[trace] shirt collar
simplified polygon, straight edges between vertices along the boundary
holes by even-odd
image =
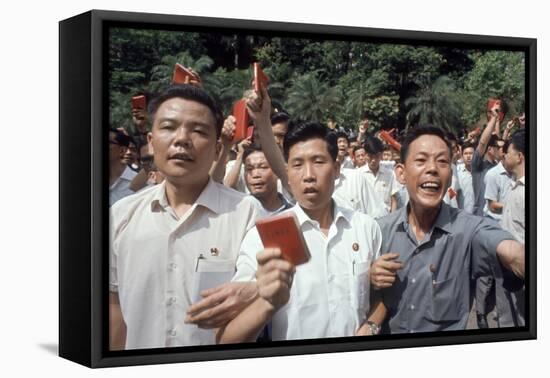
[[[130,181],[136,176],[136,173],[128,166],[127,165],[125,169],[119,178],[124,179]]]
[[[220,198],[218,189],[215,182],[210,178],[207,184],[195,202],[195,206],[202,206],[217,214],[221,213],[220,204]],[[151,209],[153,212],[155,208],[159,206],[165,210],[169,205],[166,193],[166,179],[162,183],[157,185],[157,189],[151,202]]]
[[[430,233],[432,232],[434,228],[438,228],[448,233],[452,233],[451,222],[450,207],[442,201],[440,210],[433,225],[432,225]],[[409,224],[408,219],[408,209],[410,205],[408,205],[398,210],[400,213],[398,216],[398,224],[403,224],[404,226]]]
[[[336,224],[339,219],[343,219],[349,224],[351,224],[351,220],[353,212],[347,209],[339,207],[333,199],[332,203],[333,205],[333,212],[334,216],[332,224]],[[311,219],[304,211],[297,202],[296,205],[292,208],[297,216],[300,227],[304,225],[305,223],[309,223],[315,225],[320,224],[316,221]]]

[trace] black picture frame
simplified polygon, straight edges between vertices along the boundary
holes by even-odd
[[[535,339],[537,334],[536,301],[536,179],[536,90],[537,39],[378,29],[184,16],[104,11],[94,10],[60,22],[59,27],[60,146],[59,181],[60,190],[59,261],[59,356],[90,367],[102,367],[289,355],[486,342]],[[106,82],[107,29],[115,25],[175,30],[207,27],[215,29],[264,32],[304,36],[322,36],[334,38],[364,38],[373,41],[393,43],[466,46],[524,51],[526,59],[526,113],[528,120],[528,155],[526,213],[528,236],[526,240],[526,327],[507,329],[495,329],[427,334],[375,336],[370,339],[344,338],[282,342],[260,346],[256,344],[192,347],[109,352],[107,340],[108,308],[106,295],[107,291],[108,258],[107,254],[108,224],[105,136],[108,129],[108,94]]]

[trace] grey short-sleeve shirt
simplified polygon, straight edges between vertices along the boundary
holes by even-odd
[[[472,215],[443,203],[438,216],[431,230],[422,242],[418,243],[408,223],[406,207],[378,220],[382,233],[382,246],[381,253],[395,252],[400,254],[398,260],[404,262],[404,267],[398,273],[397,279],[391,288],[382,290],[382,297],[389,314],[388,320],[391,333],[428,332],[465,329],[472,301],[472,294],[470,290],[470,280],[491,271],[491,266],[496,260],[496,248],[501,241],[513,238],[509,233],[501,229],[497,223],[484,218]]]

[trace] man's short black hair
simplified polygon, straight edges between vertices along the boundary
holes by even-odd
[[[170,99],[175,98],[182,98],[188,100],[197,102],[208,107],[211,111],[215,119],[216,135],[218,139],[221,134],[221,130],[224,122],[223,115],[216,101],[203,89],[190,84],[179,84],[175,85],[171,85],[158,95],[149,103],[148,112],[152,120],[154,121],[155,115],[161,104]]]
[[[115,128],[110,128],[110,130],[109,131],[115,134],[114,140],[121,146],[128,147],[131,141],[131,138],[127,135],[122,132],[122,131]]]
[[[451,146],[448,140],[446,139],[444,131],[442,129],[429,124],[427,124],[409,130],[405,136],[401,144],[401,150],[400,155],[401,163],[405,163],[411,143],[415,140],[424,135],[433,135],[438,137],[444,141],[449,151],[449,157],[452,158],[452,151]]]
[[[271,117],[271,124],[273,125],[279,123],[285,122],[289,122],[290,120],[290,116],[285,112],[275,112]]]
[[[525,134],[526,136],[525,130],[517,130],[512,136],[510,140],[510,144],[513,144],[514,148],[515,149],[520,152],[525,156],[526,153],[525,148]]]
[[[383,152],[384,150],[384,146],[381,140],[370,135],[368,135],[365,140],[364,145],[365,152],[369,154],[370,155],[376,155]]]
[[[355,155],[355,152],[361,149],[365,150],[365,149],[364,145],[359,144],[361,145],[357,145],[353,147],[353,155]]]
[[[462,149],[462,153],[465,149],[469,148],[473,148],[475,151],[476,147],[476,144],[475,144],[471,142],[465,142],[464,144],[463,142]]]
[[[327,149],[333,161],[336,161],[338,152],[336,133],[317,122],[307,122],[298,124],[289,130],[289,131],[285,136],[283,144],[283,148],[285,160],[288,161],[289,156],[289,152],[292,146],[300,142],[304,142],[308,140],[318,138],[324,140],[327,145]]]
[[[343,131],[338,131],[336,132],[337,140],[341,138],[345,138],[349,145],[349,138],[347,134]]]
[[[256,143],[254,143],[252,144],[244,150],[242,160],[243,164],[248,156],[253,153],[256,152],[262,152],[263,154],[263,151],[260,145]]]

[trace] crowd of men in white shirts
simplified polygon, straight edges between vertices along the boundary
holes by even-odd
[[[327,126],[313,122],[295,124],[288,114],[273,109],[266,89],[248,95],[247,108],[254,125],[254,136],[234,142],[235,118],[223,115],[210,95],[195,85],[172,85],[151,101],[147,110],[134,110],[134,133],[114,128],[109,130],[110,282],[110,346],[112,350],[171,347],[208,344],[374,335],[381,333],[427,332],[465,329],[475,295],[470,283],[478,282],[475,292],[478,327],[487,327],[489,284],[478,283],[491,279],[496,295],[497,326],[504,327],[524,326],[525,162],[525,133],[521,130],[512,134],[513,122],[507,124],[500,138],[498,111],[491,109],[488,123],[477,140],[460,140],[435,126],[416,127],[401,139],[401,152],[390,149],[374,134],[367,134],[367,120],[362,121],[354,138],[330,121]],[[254,224],[255,220],[284,212],[294,212],[311,254],[310,262],[296,267],[283,259],[278,248],[264,249]],[[526,127],[524,114],[519,129]]]

